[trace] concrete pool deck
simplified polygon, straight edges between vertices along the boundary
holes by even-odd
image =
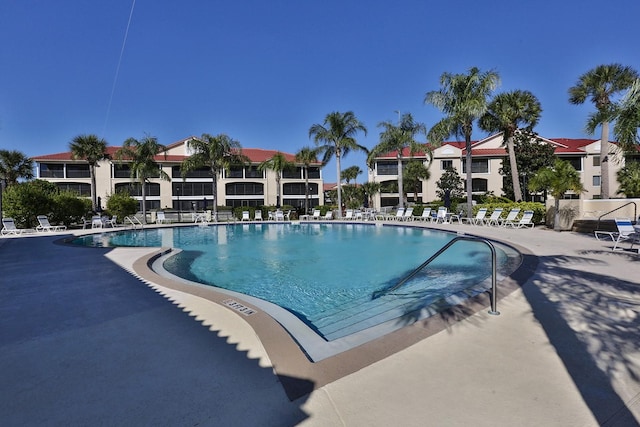
[[[133,269],[136,260],[149,254],[150,249],[116,250],[72,247],[53,243],[69,232],[0,239],[0,363],[2,367],[0,415],[1,425],[176,425],[303,426],[469,425],[634,426],[640,419],[640,254],[628,251],[611,252],[611,244],[588,235],[539,229],[518,230],[451,224],[433,227],[476,234],[523,246],[537,257],[537,266],[521,288],[499,300],[500,316],[491,316],[484,310],[448,324],[445,329],[371,362],[320,387],[307,377],[289,378],[296,383],[308,382],[311,393],[290,402],[273,367],[285,359],[272,358],[241,315],[189,294],[154,287],[184,309],[184,313],[121,267]]]

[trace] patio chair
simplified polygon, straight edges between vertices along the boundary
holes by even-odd
[[[36,228],[36,231],[41,232],[50,232],[61,231],[66,230],[66,226],[62,225],[51,225],[46,215],[38,215],[37,218],[39,224]]]
[[[600,241],[600,235],[606,235],[610,237],[614,243],[612,250],[617,250],[618,244],[624,241],[630,241],[631,245],[630,249],[633,249],[633,245],[636,243],[640,243],[640,228],[636,228],[634,227],[630,218],[614,218],[618,232],[600,231],[595,231],[594,233],[596,238]]]
[[[262,214],[262,210],[258,209],[256,209],[254,215],[254,220],[257,221],[262,221],[263,219]]]
[[[3,226],[0,232],[1,235],[20,235],[26,232],[33,231],[28,229],[20,229],[16,227],[15,222],[13,218],[8,217],[6,218],[2,218],[2,224]]]
[[[520,208],[515,208],[511,209],[507,216],[504,220],[499,221],[499,225],[502,226],[508,226],[512,224],[514,222],[516,222],[516,219],[520,211]]]
[[[251,220],[250,216],[250,212],[248,211],[242,211],[242,216],[241,221],[249,221]]]
[[[109,219],[105,219],[104,221],[104,225],[107,226],[114,228],[117,226],[117,216],[115,215]]]
[[[164,211],[157,211],[156,214],[156,224],[161,224],[168,223],[168,220],[166,219]]]
[[[323,218],[325,220],[332,220],[333,218],[333,212],[334,211],[330,210],[329,211],[328,210]]]
[[[534,228],[535,224],[532,222],[534,213],[533,211],[527,210],[526,212],[525,210],[521,219],[517,221],[506,222],[504,225],[508,227],[519,228],[528,228],[526,227]]]
[[[285,219],[284,214],[282,210],[276,210],[275,215],[275,221],[284,221]]]
[[[500,224],[500,220],[503,210],[503,208],[496,208],[492,213],[488,219],[481,222],[485,225],[489,225],[489,226],[493,225],[497,226]]]
[[[480,208],[476,214],[475,217],[469,218],[461,218],[459,222],[464,223],[466,222],[471,225],[477,225],[482,224],[487,213],[488,208]]]
[[[103,228],[105,224],[101,216],[99,215],[93,215],[91,219],[91,227],[92,229],[97,228]]]
[[[319,220],[321,217],[321,211],[318,209],[314,209],[313,212],[312,219],[315,220]]]
[[[398,208],[394,216],[393,214],[389,219],[400,221],[403,219],[404,215],[404,208]]]
[[[346,220],[353,220],[354,218],[354,211],[351,209],[347,209],[345,213],[345,216],[341,219]]]
[[[414,208],[412,207],[410,207],[406,209],[404,214],[402,218],[403,221],[413,221],[413,212]]]
[[[447,208],[443,206],[442,206],[438,208],[435,218],[434,216],[431,221],[432,222],[438,223],[442,223],[446,222],[447,218]]]

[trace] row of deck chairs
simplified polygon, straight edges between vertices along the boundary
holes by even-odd
[[[8,217],[6,218],[2,218],[2,230],[0,230],[0,235],[20,235],[24,233],[33,232],[33,229],[21,229],[17,227],[13,218]],[[67,227],[63,225],[51,225],[46,215],[40,215],[36,217],[39,223],[39,225],[35,229],[36,232],[47,232],[64,231]]]
[[[474,217],[470,218],[462,218],[460,222],[475,225],[497,226],[517,228],[534,228],[535,225],[533,221],[534,212],[526,209],[521,217],[519,217],[521,209],[519,208],[515,208],[511,209],[505,218],[502,218],[503,208],[495,208],[487,219],[488,209],[486,208],[480,208]]]

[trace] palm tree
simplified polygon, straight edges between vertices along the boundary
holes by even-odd
[[[436,91],[427,92],[424,101],[440,109],[446,116],[432,127],[428,133],[428,139],[432,144],[437,145],[441,143],[447,138],[454,135],[464,137],[466,153],[466,169],[467,215],[472,215],[472,175],[471,138],[474,121],[480,118],[486,112],[489,97],[500,81],[499,75],[494,71],[481,72],[477,67],[472,67],[467,74],[459,74],[443,73],[440,79],[441,88]]]
[[[560,214],[559,205],[560,201],[568,191],[573,191],[577,193],[583,192],[584,190],[579,174],[569,162],[557,159],[553,166],[540,169],[529,181],[529,189],[534,192],[546,190],[555,198],[554,230],[559,231],[560,225]]]
[[[363,173],[360,167],[356,165],[347,168],[342,171],[341,175],[348,185],[352,179],[353,180],[355,185],[356,184],[357,176]]]
[[[389,121],[382,122],[377,126],[385,128],[380,134],[380,142],[371,151],[367,159],[368,164],[372,165],[376,157],[386,153],[395,151],[398,164],[398,180],[399,202],[399,207],[404,207],[403,174],[403,168],[402,163],[404,158],[403,151],[408,147],[410,157],[421,151],[426,151],[426,145],[417,142],[415,138],[419,134],[426,133],[426,128],[424,124],[415,121],[410,113],[404,113],[397,126]]]
[[[119,150],[115,153],[115,157],[121,161],[125,160],[130,163],[131,180],[141,184],[143,222],[146,223],[146,184],[150,178],[157,177],[169,181],[171,177],[163,171],[155,160],[156,156],[163,152],[166,158],[166,147],[158,142],[156,137],[147,135],[140,140],[132,138],[127,139]]]
[[[101,160],[109,158],[106,152],[107,143],[105,140],[93,134],[87,135],[77,135],[69,144],[73,159],[81,159],[86,160],[89,165],[91,184],[91,193],[92,211],[97,211],[96,176],[96,168]]]
[[[303,165],[303,170],[305,181],[305,214],[309,214],[309,193],[308,174],[308,170],[311,164],[318,162],[317,157],[319,153],[319,148],[304,147],[298,151],[295,156],[295,161]]]
[[[577,84],[569,89],[569,101],[573,104],[582,104],[589,98],[596,108],[597,112],[589,116],[586,127],[588,133],[593,134],[598,126],[601,126],[601,149],[600,154],[601,176],[601,199],[609,199],[609,168],[608,157],[611,150],[609,139],[609,122],[615,119],[616,111],[616,105],[611,98],[619,92],[629,88],[638,76],[637,72],[629,67],[618,64],[610,64],[608,65],[600,65],[582,75],[578,80]]]
[[[407,186],[413,190],[414,196],[414,202],[417,203],[418,201],[418,195],[421,191],[422,181],[427,181],[430,177],[430,170],[426,167],[422,161],[418,160],[410,160],[407,165],[406,170],[406,174],[405,179]]]
[[[348,111],[344,113],[336,112],[329,113],[326,117],[323,124],[316,124],[312,125],[309,131],[309,136],[314,138],[316,145],[320,146],[324,152],[323,163],[326,164],[335,154],[338,187],[337,188],[338,210],[338,217],[342,216],[341,173],[341,158],[353,150],[369,151],[365,147],[358,145],[355,137],[361,130],[366,136],[367,130],[365,125],[358,120],[352,111]]]
[[[627,152],[635,153],[640,142],[638,131],[640,128],[640,79],[636,79],[625,96],[621,101],[614,129],[614,134],[622,149]]]
[[[542,110],[540,103],[536,97],[530,91],[514,90],[514,91],[497,94],[489,104],[486,113],[479,119],[479,128],[488,132],[503,132],[503,138],[506,143],[511,169],[511,176],[515,200],[519,201],[523,199],[520,183],[515,151],[514,146],[514,137],[517,131],[523,128],[530,130],[538,123]]]
[[[217,180],[223,170],[229,170],[232,165],[244,164],[248,162],[247,157],[242,154],[242,149],[240,143],[225,134],[219,134],[215,136],[205,133],[199,138],[194,138],[187,143],[193,154],[184,160],[181,165],[181,172],[184,180],[188,172],[204,167],[208,168],[212,179],[213,207],[213,218],[217,221],[217,208],[218,204],[217,189]]]
[[[282,171],[295,167],[294,163],[287,160],[285,156],[280,152],[276,152],[271,158],[264,161],[258,166],[258,170],[262,171],[267,170],[273,170],[276,174],[277,196],[276,207],[279,208],[281,207],[281,186],[280,184],[282,176]]]
[[[0,218],[2,215],[2,193],[4,190],[5,186],[11,186],[17,184],[20,178],[31,179],[34,177],[33,168],[34,170],[33,160],[27,157],[21,152],[14,150],[8,150],[0,149]]]
[[[634,161],[628,161],[624,167],[617,172],[617,177],[619,184],[619,189],[618,194],[623,194],[628,198],[633,198],[640,197],[640,162]]]
[[[365,194],[365,199],[367,202],[367,207],[372,207],[373,203],[373,196],[380,191],[381,183],[372,181],[369,181],[362,184],[363,189]]]

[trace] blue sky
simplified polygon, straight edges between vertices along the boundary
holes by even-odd
[[[140,138],[149,133],[166,145],[191,135],[227,133],[245,147],[275,149],[291,153],[313,143],[308,136],[309,127],[331,112],[352,110],[369,129],[358,141],[371,149],[379,140],[379,122],[398,119],[396,111],[409,112],[429,128],[443,116],[438,110],[423,103],[425,92],[438,89],[442,72],[463,73],[473,66],[499,72],[502,82],[497,92],[516,89],[529,90],[538,97],[544,110],[537,131],[545,137],[588,138],[583,129],[592,105],[574,106],[568,102],[567,91],[581,74],[598,65],[617,62],[640,70],[640,3],[636,0],[581,0],[549,1],[464,0],[435,2],[420,0],[296,0],[245,1],[190,0],[184,1],[136,0],[125,44],[122,50],[133,0],[1,0],[0,5],[0,149],[17,149],[30,156],[67,151],[69,141],[78,134],[95,133],[106,139],[110,145],[120,145],[129,137]],[[356,164],[366,171],[363,155],[352,153],[343,159],[343,168]],[[336,180],[333,162],[324,169],[325,181]],[[476,130],[474,140],[487,136]],[[358,181],[367,180],[365,171]]]

